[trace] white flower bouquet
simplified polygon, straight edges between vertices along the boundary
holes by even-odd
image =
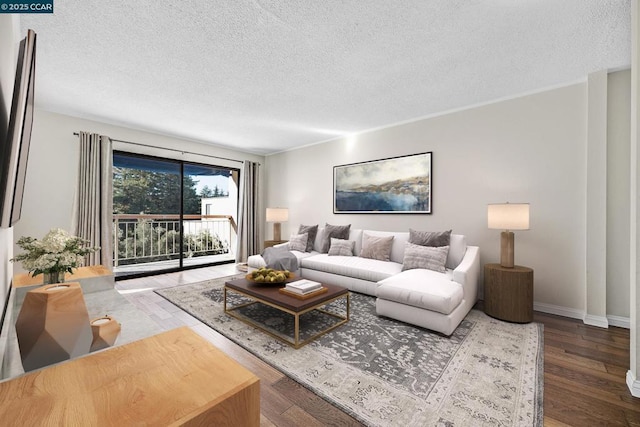
[[[70,235],[64,230],[58,228],[54,228],[48,232],[42,240],[38,240],[31,237],[22,237],[17,241],[17,245],[26,252],[15,256],[11,261],[20,261],[25,269],[32,272],[32,276],[44,273],[48,273],[67,272],[72,273],[73,269],[82,266],[84,262],[84,256],[100,249],[99,247],[93,247],[87,246],[89,242],[78,237]]]

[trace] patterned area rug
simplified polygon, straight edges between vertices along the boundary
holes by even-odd
[[[375,314],[375,297],[352,293],[350,321],[298,350],[222,312],[223,286],[229,277],[156,291],[162,296],[295,380],[369,426],[542,426],[543,363],[542,326],[536,323],[521,325],[498,321],[477,310],[472,310],[450,338]],[[291,316],[261,304],[253,304],[239,310],[242,316],[250,317],[266,325],[276,334],[292,335],[293,321]],[[312,333],[335,319],[315,311],[301,317],[301,331]],[[334,312],[345,311],[344,302],[338,301],[327,308]],[[234,305],[243,302],[239,296],[227,301]]]

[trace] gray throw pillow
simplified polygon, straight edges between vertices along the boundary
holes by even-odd
[[[328,256],[353,256],[353,253],[355,245],[355,241],[345,240],[341,239],[331,238],[331,244],[330,248],[328,252]]]
[[[450,240],[451,230],[440,232],[419,231],[410,229],[409,241],[410,243],[422,246],[429,246],[434,247],[449,246]]]
[[[413,269],[427,269],[442,273],[445,273],[445,265],[449,249],[449,246],[434,247],[417,245],[407,242],[405,248],[402,271]]]
[[[318,229],[318,224],[310,226],[300,225],[298,232],[298,234],[308,233],[308,239],[307,243],[306,248],[303,252],[312,252]]]
[[[363,246],[360,257],[374,259],[384,261],[389,261],[393,242],[394,236],[379,237],[377,236],[371,236],[364,232],[363,237]]]
[[[348,240],[350,232],[350,224],[342,226],[331,225],[327,223],[324,229],[322,249],[321,252],[323,253],[327,253],[330,247],[332,237],[337,239]]]
[[[292,235],[291,236],[288,243],[288,249],[291,251],[296,251],[305,252],[307,247],[308,237],[308,233],[302,233],[304,234]]]

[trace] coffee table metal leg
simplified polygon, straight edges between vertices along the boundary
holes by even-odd
[[[295,314],[294,317],[294,337],[295,343],[294,348],[299,348],[300,341],[299,340],[299,314]]]
[[[228,287],[224,286],[223,295],[224,295],[223,300],[223,312],[227,313],[227,288]]]
[[[346,320],[348,321],[350,318],[350,293],[351,292],[347,293],[346,306]]]

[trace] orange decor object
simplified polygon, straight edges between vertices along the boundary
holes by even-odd
[[[110,316],[105,316],[91,320],[91,328],[93,336],[93,340],[90,349],[91,352],[103,349],[108,347],[113,346],[121,331],[121,325],[114,319]]]
[[[79,282],[46,285],[30,291],[26,295],[16,322],[16,331],[23,367],[26,372],[89,353],[92,340],[92,334],[86,305]]]

